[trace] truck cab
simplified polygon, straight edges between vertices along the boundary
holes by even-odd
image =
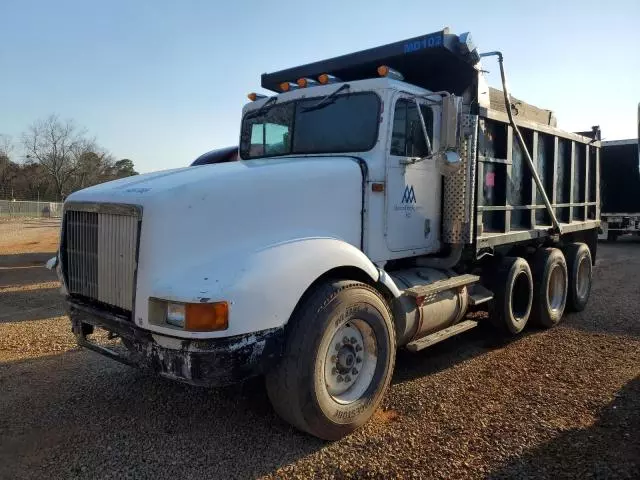
[[[388,77],[382,77],[344,83],[335,83],[298,89],[278,95],[276,103],[263,98],[244,107],[239,154],[243,160],[302,162],[337,157],[350,164],[353,170],[361,172],[362,180],[350,188],[363,194],[352,210],[352,224],[361,224],[361,237],[343,238],[356,247],[362,249],[373,262],[383,267],[388,260],[438,252],[441,248],[439,225],[441,216],[439,199],[442,193],[442,179],[436,154],[440,147],[441,95],[429,96],[431,92]],[[425,140],[418,108],[421,112],[429,140]]]
[[[356,53],[263,75],[261,85],[274,95],[251,94],[243,110],[237,161],[208,163],[109,182],[74,193],[66,200],[59,252],[55,263],[67,297],[72,327],[79,344],[114,359],[178,381],[207,386],[223,385],[263,374],[275,412],[299,429],[330,441],[348,434],[367,421],[379,404],[392,377],[396,348],[418,351],[478,325],[478,320],[464,318],[468,310],[485,308],[499,335],[518,335],[530,320],[548,328],[558,323],[566,309],[582,310],[589,299],[598,217],[598,142],[514,115],[505,83],[503,110],[494,109],[480,66],[480,56],[469,34],[456,35],[446,30]],[[95,342],[92,335],[98,327],[121,339],[121,350]]]

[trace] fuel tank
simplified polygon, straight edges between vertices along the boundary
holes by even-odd
[[[459,322],[466,313],[468,305],[468,291],[467,287],[463,287],[443,291],[425,299],[419,306],[415,298],[403,295],[395,301],[393,307],[396,320],[396,326],[397,344],[401,346]],[[444,280],[456,276],[455,272],[437,270],[430,268],[414,268],[390,273],[397,286],[402,290],[413,287],[427,285],[440,280]]]

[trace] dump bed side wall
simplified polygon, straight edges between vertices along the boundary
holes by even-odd
[[[602,212],[607,213],[640,213],[640,179],[638,151],[638,143],[621,145],[603,145],[601,152],[601,182]]]
[[[541,193],[536,186],[531,172],[513,129],[501,112],[487,111],[479,119],[477,158],[476,240],[478,247],[520,241],[547,235],[552,223]],[[599,216],[599,142],[591,143],[586,137],[561,131],[552,127],[516,120],[556,216],[565,231],[585,230],[596,227]]]

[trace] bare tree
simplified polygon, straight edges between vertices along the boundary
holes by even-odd
[[[78,128],[72,120],[61,121],[57,115],[51,115],[45,119],[38,120],[29,127],[22,137],[22,142],[27,158],[32,161],[40,164],[53,182],[56,194],[59,199],[63,199],[67,190],[67,186],[71,181],[77,165],[78,152],[85,151],[88,145],[94,145],[93,141],[86,138],[86,132]]]
[[[4,134],[0,134],[0,158],[4,159],[8,161],[10,160],[14,147],[13,141],[11,136]]]
[[[11,160],[11,155],[14,145],[11,136],[4,134],[0,134],[0,196],[8,198],[11,192],[12,183],[16,175],[15,170],[16,165]]]
[[[113,167],[113,158],[110,153],[102,150],[92,142],[85,144],[74,153],[74,160],[76,167],[73,184],[74,189],[79,189],[107,181],[113,179],[111,172]]]
[[[15,191],[22,197],[43,196],[49,200],[62,200],[73,191],[118,178],[136,174],[132,160],[124,159],[116,162],[114,157],[106,150],[99,146],[94,138],[88,137],[85,130],[79,127],[71,120],[62,121],[58,116],[53,115],[35,122],[22,134],[21,142],[27,161],[19,163],[12,162],[8,157],[13,146],[10,137],[0,135],[0,190],[5,190],[4,196],[11,194]]]

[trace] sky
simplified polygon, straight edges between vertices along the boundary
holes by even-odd
[[[275,2],[240,0],[227,1],[111,0],[106,1],[68,0],[0,0],[0,132],[19,140],[21,133],[34,121],[54,113],[65,119],[73,119],[117,158],[131,158],[140,172],[184,166],[208,150],[238,144],[240,113],[249,92],[260,92],[260,74],[402,40],[450,27],[453,33],[471,32],[479,51],[502,50],[510,89],[514,96],[540,107],[555,111],[559,127],[571,131],[589,130],[592,125],[600,125],[605,139],[633,138],[637,135],[637,110],[640,99],[640,0],[476,1],[361,1]],[[483,64],[491,85],[499,86],[498,65],[492,60]],[[20,160],[19,147],[14,158]]]

